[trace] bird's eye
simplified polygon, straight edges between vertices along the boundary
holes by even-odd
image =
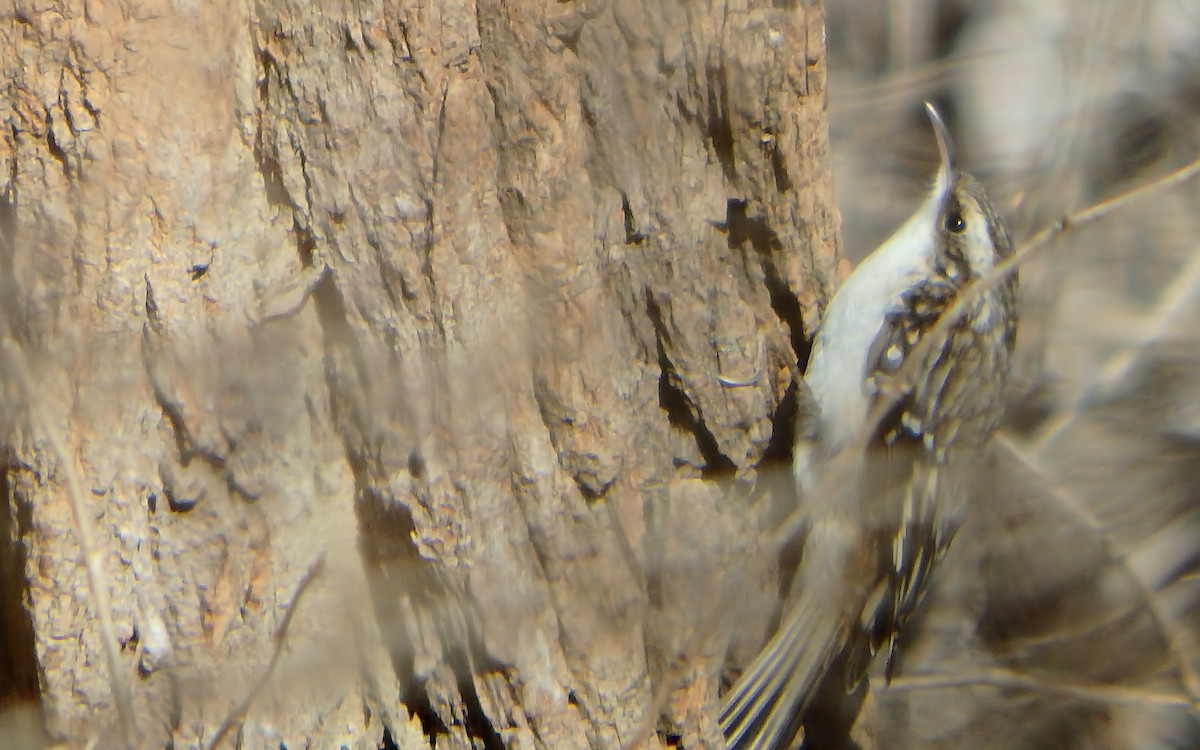
[[[960,211],[955,210],[948,213],[945,220],[945,227],[948,231],[959,234],[966,230],[966,223]]]

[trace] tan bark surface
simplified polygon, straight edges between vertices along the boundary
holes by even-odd
[[[793,364],[828,292],[839,250],[829,171],[822,11],[818,3],[459,0],[419,3],[17,2],[0,5],[0,312],[4,512],[0,514],[0,689],[8,701],[40,694],[49,734],[77,746],[204,747],[227,722],[226,747],[375,747],[386,738],[400,747],[471,747],[616,748],[649,731],[647,746],[679,736],[690,746],[719,747],[712,708],[721,658],[721,565],[737,564],[738,531],[754,521],[741,494],[791,429],[780,415]]]

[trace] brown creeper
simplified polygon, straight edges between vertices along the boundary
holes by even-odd
[[[727,694],[720,719],[731,750],[784,750],[796,746],[802,731],[808,748],[845,745],[865,689],[865,675],[878,650],[887,650],[886,675],[891,678],[899,631],[921,602],[933,571],[944,554],[959,523],[967,493],[966,463],[986,447],[1001,416],[1017,322],[1015,275],[983,294],[935,347],[916,347],[963,288],[1012,253],[1010,238],[977,180],[956,169],[951,141],[937,110],[926,104],[939,146],[940,166],[931,194],[902,228],[861,263],[830,302],[815,342],[805,379],[811,393],[810,422],[798,424],[794,464],[797,488],[809,514],[802,555],[776,634]],[[924,353],[919,378],[874,430],[868,454],[855,471],[830,476],[863,427],[879,394],[879,384],[904,366],[911,352]]]

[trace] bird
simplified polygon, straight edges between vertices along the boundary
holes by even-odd
[[[719,719],[729,750],[774,750],[855,747],[849,735],[868,687],[867,672],[880,654],[887,680],[894,674],[903,626],[917,611],[970,499],[971,464],[983,455],[1002,417],[1017,328],[1017,278],[1015,271],[968,300],[964,313],[948,328],[934,328],[942,314],[975,282],[1014,252],[1009,233],[980,182],[958,168],[951,135],[935,106],[925,103],[938,147],[939,165],[932,187],[914,214],[850,274],[828,304],[814,342],[802,385],[804,396],[797,420],[793,464],[796,490],[805,518],[800,558],[774,635],[725,694]],[[917,375],[896,393],[894,384],[902,370]]]

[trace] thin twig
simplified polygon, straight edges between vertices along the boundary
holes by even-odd
[[[1099,369],[1099,375],[1074,400],[1070,406],[1061,412],[1041,429],[1033,442],[1040,447],[1051,442],[1065,431],[1091,403],[1114,392],[1139,365],[1149,345],[1164,338],[1171,330],[1177,319],[1200,294],[1200,248],[1198,248],[1183,269],[1163,293],[1142,336],[1129,345],[1120,347]]]
[[[983,686],[1034,691],[1107,705],[1166,708],[1197,709],[1200,704],[1182,695],[1128,687],[1030,675],[1003,668],[985,668],[975,672],[952,674],[930,674],[898,677],[881,690],[905,691],[973,687]]]
[[[215,750],[226,736],[233,728],[244,720],[253,704],[273,675],[282,656],[289,630],[302,596],[324,569],[323,557],[313,564],[300,581],[286,610],[285,616],[275,634],[275,647],[267,667],[241,702],[226,717],[209,745],[209,750]]]
[[[108,585],[109,581],[104,562],[104,551],[95,544],[96,534],[92,520],[84,501],[84,495],[75,462],[59,432],[46,415],[38,398],[38,393],[19,344],[8,335],[0,340],[0,347],[26,396],[27,406],[34,422],[48,442],[64,474],[77,538],[84,560],[84,566],[90,592],[94,600],[94,613],[99,619],[104,651],[109,671],[110,688],[113,694],[124,741],[127,747],[135,748],[137,735],[130,690],[120,663],[120,645],[115,633]]]
[[[1144,578],[1134,565],[1129,562],[1131,554],[1108,530],[1103,522],[1091,509],[1059,484],[1054,482],[1034,459],[1001,434],[995,438],[997,444],[1006,450],[1028,470],[1037,475],[1048,492],[1062,506],[1083,522],[1097,535],[1109,559],[1119,564],[1127,571],[1145,602],[1149,614],[1155,622],[1180,673],[1184,688],[1194,701],[1200,698],[1200,676],[1193,667],[1186,648],[1180,642],[1180,633],[1187,633],[1186,628],[1176,623],[1167,608],[1163,606],[1155,586]]]

